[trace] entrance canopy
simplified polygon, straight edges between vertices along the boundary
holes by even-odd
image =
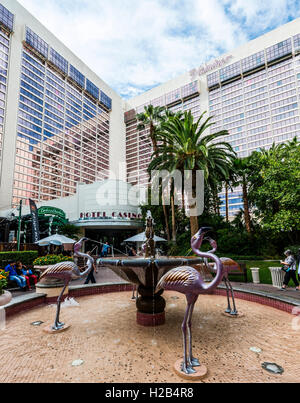
[[[125,242],[145,242],[147,238],[146,237],[145,232],[143,232],[141,233],[136,235],[132,237],[125,240]],[[162,238],[155,235],[154,237],[154,241],[157,242],[167,242],[166,240]]]
[[[77,241],[67,237],[63,235],[56,234],[40,240],[39,241],[35,243],[38,244],[41,246],[47,246],[51,244],[53,245],[72,244],[76,243]]]

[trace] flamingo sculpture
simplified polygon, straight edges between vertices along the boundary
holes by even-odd
[[[203,241],[205,234],[212,228],[204,227],[199,230],[197,234],[192,237],[191,242],[191,246],[194,253],[201,257],[212,259],[216,264],[216,275],[210,283],[206,284],[197,270],[189,266],[172,269],[161,278],[157,286],[156,291],[157,293],[160,289],[173,290],[185,294],[187,301],[187,307],[182,325],[183,343],[183,361],[181,365],[181,371],[188,375],[196,372],[193,367],[197,367],[201,365],[198,359],[193,357],[192,350],[192,333],[191,329],[194,306],[198,298],[199,294],[211,293],[211,291],[215,289],[222,280],[223,276],[223,265],[220,259],[215,255],[209,252],[204,253],[199,250]],[[189,342],[189,352],[187,355],[187,332],[188,330]]]
[[[74,246],[74,256],[83,257],[88,259],[87,265],[87,269],[81,273],[77,265],[73,262],[68,261],[64,262],[61,262],[50,267],[41,275],[40,279],[45,278],[55,278],[62,279],[64,283],[64,286],[57,300],[57,308],[55,321],[53,327],[52,325],[52,330],[56,331],[62,329],[65,324],[59,321],[60,309],[62,297],[66,288],[71,280],[81,278],[87,275],[92,269],[94,263],[94,259],[90,255],[80,252],[83,242],[89,240],[86,238],[81,238]]]
[[[239,264],[233,260],[229,258],[225,257],[221,257],[220,259],[223,265],[223,280],[226,287],[227,300],[228,304],[227,308],[225,311],[226,314],[229,314],[233,316],[238,316],[238,312],[236,308],[234,294],[233,289],[228,277],[229,272],[235,269],[239,270],[240,268]],[[209,237],[205,237],[205,239],[209,242],[213,249],[208,252],[210,253],[215,253],[217,249],[217,242],[211,238]],[[216,272],[216,271],[215,267],[213,267],[207,264],[207,260],[205,258],[205,263],[207,268],[211,271]],[[233,310],[231,307],[229,294],[231,294],[232,303],[233,305]]]

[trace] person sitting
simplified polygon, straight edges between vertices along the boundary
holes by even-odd
[[[18,263],[17,261],[16,267],[17,273],[19,269],[21,272],[25,277],[28,289],[29,290],[31,290],[31,286],[30,281],[31,279],[31,283],[33,282],[34,286],[37,282],[37,276],[32,273],[32,270],[27,268],[27,267],[21,264],[23,263],[19,261]]]
[[[291,250],[288,250],[284,252],[286,258],[284,261],[280,261],[282,262],[280,263],[284,265],[285,276],[282,288],[280,289],[284,290],[286,289],[289,283],[290,279],[292,279],[296,287],[296,290],[299,290],[299,284],[296,277],[296,261],[293,255],[292,254]]]
[[[25,291],[26,285],[26,279],[24,275],[22,274],[23,275],[18,274],[17,269],[16,271],[16,266],[15,262],[11,262],[6,266],[4,270],[9,273],[8,279],[11,281],[15,281],[20,289],[24,291]]]

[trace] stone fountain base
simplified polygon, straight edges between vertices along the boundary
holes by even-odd
[[[165,324],[165,308],[166,304],[165,300],[162,296],[163,290],[156,292],[156,287],[162,276],[170,270],[179,266],[198,265],[202,262],[202,258],[178,257],[170,258],[162,257],[157,259],[153,258],[135,259],[137,258],[117,259],[98,259],[97,264],[99,268],[106,267],[110,269],[121,278],[137,286],[139,296],[136,302],[137,312],[137,324],[144,326],[159,326]]]
[[[165,312],[153,314],[142,313],[142,312],[137,311],[136,319],[138,324],[142,326],[151,327],[163,325],[165,324]]]

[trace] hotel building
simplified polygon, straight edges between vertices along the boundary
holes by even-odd
[[[84,220],[93,220],[94,228],[103,227],[103,222],[98,215],[93,216],[93,212],[108,210],[100,207],[94,195],[94,200],[82,217],[77,217],[69,200],[79,194],[83,186],[90,185],[90,189],[96,189],[94,184],[109,178],[109,171],[114,173],[117,179],[132,185],[144,185],[148,183],[147,167],[153,152],[147,130],[137,131],[137,114],[144,111],[146,105],[164,106],[173,111],[191,111],[196,120],[204,110],[213,117],[214,125],[212,131],[227,129],[229,133],[224,139],[232,145],[240,158],[262,147],[268,148],[274,143],[285,142],[300,134],[299,107],[300,85],[300,18],[288,23],[224,55],[129,100],[124,100],[116,93],[15,0],[0,0],[0,205],[0,216],[4,217],[11,208],[15,208],[21,199],[33,199],[40,205],[59,205],[76,224],[83,226]],[[237,189],[229,195],[229,208],[231,217],[242,207],[241,191]],[[130,228],[139,228],[133,217],[139,216],[138,207],[133,210],[123,206],[118,211],[130,211],[132,216],[120,217],[120,226],[130,224]],[[119,163],[127,164],[126,172],[119,172]],[[221,193],[222,204],[221,211],[225,213],[224,199],[225,195]],[[114,212],[109,213],[118,215],[114,206]]]

